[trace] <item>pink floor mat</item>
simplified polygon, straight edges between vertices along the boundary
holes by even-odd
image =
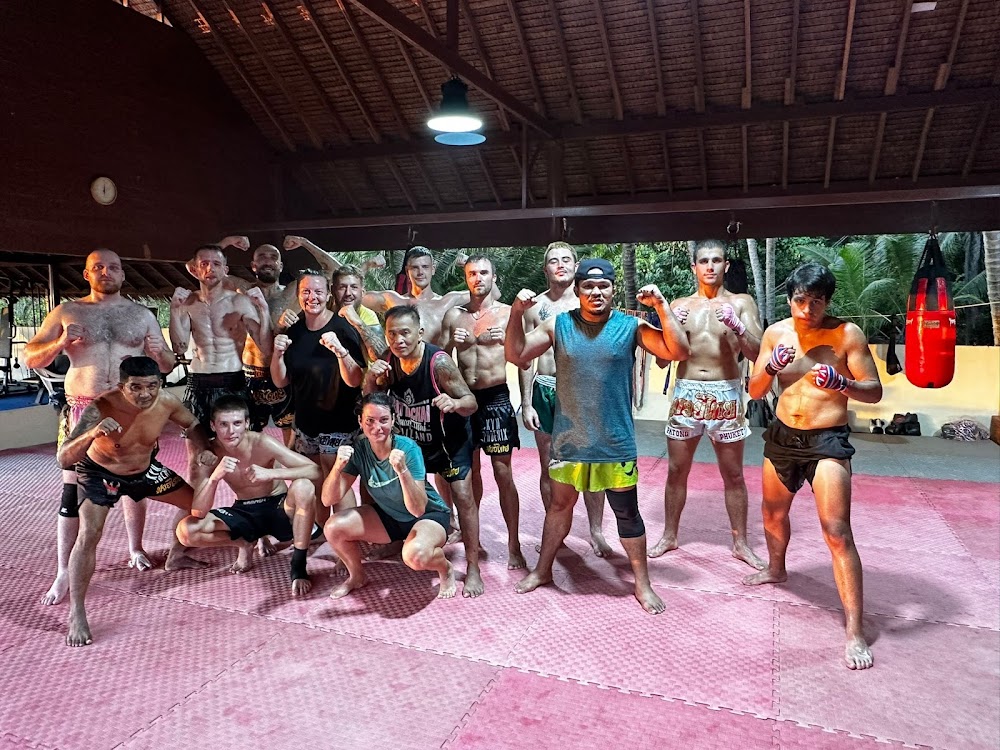
[[[553,585],[522,596],[512,590],[524,571],[507,571],[507,535],[488,469],[482,509],[484,597],[438,601],[436,576],[408,571],[398,559],[368,564],[369,586],[340,601],[326,596],[338,581],[328,546],[315,547],[309,561],[314,591],[304,600],[289,596],[288,552],[261,561],[240,576],[228,572],[234,550],[197,551],[211,566],[205,570],[138,573],[127,568],[127,545],[120,509],[109,516],[87,604],[95,645],[75,650],[63,646],[67,606],[38,604],[53,572],[55,512],[61,482],[49,447],[0,454],[0,515],[5,541],[0,556],[0,750],[205,747],[442,748],[805,748],[869,748],[886,744],[950,748],[1000,747],[1000,509],[997,484],[858,475],[854,481],[853,527],[865,568],[866,632],[873,640],[876,668],[856,674],[841,666],[843,619],[810,491],[804,490],[793,505],[787,584],[746,589],[739,581],[751,569],[731,557],[719,470],[712,464],[694,465],[678,550],[650,562],[650,576],[669,609],[657,618],[643,613],[631,595],[631,573],[608,510],[603,529],[616,554],[605,560],[594,555],[581,501],[565,548],[557,555]],[[526,448],[513,458],[521,500],[520,540],[529,565],[535,564],[543,517],[537,486],[537,453]],[[642,458],[639,497],[651,544],[662,532],[666,461]],[[174,509],[150,502],[144,548],[161,561],[171,541]],[[747,467],[751,542],[764,553],[760,515],[760,469]],[[184,466],[182,441],[168,436],[159,456],[169,466]],[[447,548],[462,582],[465,562],[461,544]]]

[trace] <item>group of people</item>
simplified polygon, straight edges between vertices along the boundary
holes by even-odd
[[[467,291],[437,295],[430,284],[437,268],[430,250],[412,247],[404,262],[410,291],[365,291],[365,269],[344,264],[305,238],[289,236],[283,249],[305,248],[321,268],[300,272],[294,285],[282,286],[279,248],[264,244],[253,251],[253,285],[229,274],[225,247],[251,248],[245,236],[199,248],[187,266],[199,289],[177,289],[170,301],[170,347],[149,310],[120,296],[124,275],[119,257],[107,249],[90,253],[84,273],[92,293],[52,310],[24,353],[29,367],[43,368],[62,351],[71,359],[57,458],[65,473],[57,537],[58,572],[43,604],[70,596],[68,645],[92,643],[84,602],[107,513],[123,496],[132,567],[151,567],[141,541],[147,496],[177,506],[176,538],[165,563],[167,570],[204,564],[189,555],[191,547],[237,547],[233,572],[249,570],[255,557],[290,546],[291,594],[309,594],[308,548],[323,537],[336,554],[344,577],[330,595],[340,599],[366,583],[361,541],[371,544],[368,556],[400,554],[408,568],[437,572],[441,599],[457,594],[457,575],[443,548],[460,538],[466,552],[462,596],[481,596],[479,508],[483,495],[482,452],[489,457],[508,534],[508,568],[528,568],[519,539],[519,498],[510,463],[520,429],[508,386],[507,363],[519,367],[522,424],[536,436],[545,517],[537,564],[514,587],[521,594],[551,582],[553,561],[570,530],[576,499],[584,493],[593,550],[599,558],[612,553],[602,531],[605,498],[634,573],[635,598],[647,613],[663,613],[665,604],[650,582],[647,561],[676,548],[690,470],[701,435],[708,433],[717,457],[732,534],[732,556],[757,570],[742,580],[747,585],[784,582],[791,499],[807,480],[811,483],[846,617],[846,664],[855,670],[872,666],[871,652],[862,631],[862,572],[850,525],[851,488],[848,398],[875,403],[882,387],[864,335],[856,326],[826,314],[835,286],[830,271],[813,263],[798,267],[785,283],[792,316],[763,330],[753,298],[725,289],[726,247],[716,240],[697,242],[691,266],[697,289],[692,295],[668,302],[654,284],[639,289],[637,301],[653,310],[660,325],[614,310],[615,269],[606,259],[577,257],[573,246],[552,243],[544,254],[545,291],[521,290],[509,306],[500,301],[494,262],[482,254],[464,260]],[[669,461],[663,534],[649,550],[638,498],[639,468],[632,407],[633,372],[638,348],[678,368],[666,428]],[[748,495],[743,473],[743,448],[747,436],[741,358],[753,363],[749,397],[763,398],[776,379],[781,390],[776,419],[764,434],[763,517],[769,560],[758,558],[747,538]],[[169,421],[183,430],[188,450],[188,481],[156,460],[157,441]],[[162,378],[192,351],[184,401],[162,389]],[[230,507],[214,507],[219,482],[226,482],[238,498]],[[271,421],[284,432],[282,441],[262,432]]]

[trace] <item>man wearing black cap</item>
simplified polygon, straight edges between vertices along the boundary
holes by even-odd
[[[552,502],[546,511],[539,562],[514,589],[523,594],[551,581],[554,556],[570,530],[574,505],[580,491],[604,491],[617,519],[619,535],[635,574],[635,596],[646,611],[656,615],[666,608],[652,588],[647,569],[645,528],[638,508],[637,489],[638,471],[634,424],[632,416],[632,377],[636,345],[665,360],[685,360],[691,352],[685,335],[658,288],[653,284],[641,288],[636,299],[656,310],[664,327],[662,331],[640,320],[612,310],[615,275],[613,266],[606,259],[581,259],[575,274],[575,288],[581,308],[557,315],[525,334],[523,328],[524,311],[535,303],[535,293],[525,289],[519,292],[512,307],[505,345],[506,360],[523,367],[551,347],[554,351],[558,376],[549,473],[553,483]]]

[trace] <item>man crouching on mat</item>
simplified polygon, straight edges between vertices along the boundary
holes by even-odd
[[[184,429],[200,460],[204,458],[208,443],[206,435],[194,416],[174,395],[162,390],[159,365],[150,357],[140,356],[124,359],[119,367],[120,382],[117,390],[108,391],[94,400],[85,410],[73,431],[57,452],[57,460],[61,468],[68,470],[75,468],[78,480],[80,531],[70,556],[70,609],[67,646],[86,646],[93,641],[85,610],[85,597],[95,568],[96,552],[108,513],[121,496],[128,496],[136,503],[148,497],[177,506],[182,518],[192,511],[193,490],[180,476],[155,460],[159,438],[167,422],[172,422]],[[175,540],[165,563],[165,570],[205,566],[202,562],[188,558],[180,541]]]
[[[307,595],[312,585],[306,571],[306,556],[314,525],[315,485],[321,478],[321,468],[308,458],[293,452],[268,434],[249,431],[249,410],[247,402],[238,396],[228,395],[218,398],[211,407],[211,426],[217,437],[210,446],[215,459],[214,467],[198,463],[191,477],[195,490],[192,514],[177,524],[177,538],[190,547],[236,546],[239,550],[236,562],[230,568],[235,574],[251,569],[258,539],[264,536],[273,536],[280,542],[292,541],[294,546],[290,567],[292,595]],[[212,508],[219,481],[225,481],[237,495],[236,505],[224,508]]]
[[[765,331],[749,388],[751,399],[764,398],[776,376],[782,388],[775,420],[765,432],[762,511],[769,556],[768,569],[744,579],[744,585],[786,582],[785,555],[790,536],[789,509],[796,493],[808,479],[813,489],[824,538],[832,554],[834,578],[845,612],[847,641],[845,652],[846,665],[852,669],[867,669],[874,661],[862,629],[863,590],[862,567],[850,524],[851,484],[851,457],[855,452],[849,441],[847,399],[876,404],[882,398],[882,386],[864,334],[856,325],[825,314],[835,290],[835,278],[827,268],[810,262],[795,269],[785,282],[792,316],[771,326]]]
[[[450,510],[427,480],[421,449],[415,441],[392,432],[395,422],[390,396],[383,392],[373,392],[363,397],[360,421],[363,436],[354,441],[353,447],[346,444],[339,447],[336,461],[323,486],[322,501],[328,507],[338,505],[359,475],[373,503],[345,509],[332,515],[325,526],[326,539],[347,568],[348,578],[330,594],[333,599],[342,598],[367,582],[358,541],[382,544],[403,540],[402,559],[412,570],[434,570],[441,580],[438,598],[453,598],[456,592],[456,583],[452,566],[443,553],[450,522]]]

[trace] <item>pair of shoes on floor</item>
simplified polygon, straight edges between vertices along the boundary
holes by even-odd
[[[920,425],[916,414],[912,413],[901,414],[897,413],[893,417],[891,421],[884,427],[884,433],[888,435],[920,436],[921,432]]]
[[[880,435],[885,433],[886,421],[879,419],[870,419],[870,432],[873,434],[880,434]]]

